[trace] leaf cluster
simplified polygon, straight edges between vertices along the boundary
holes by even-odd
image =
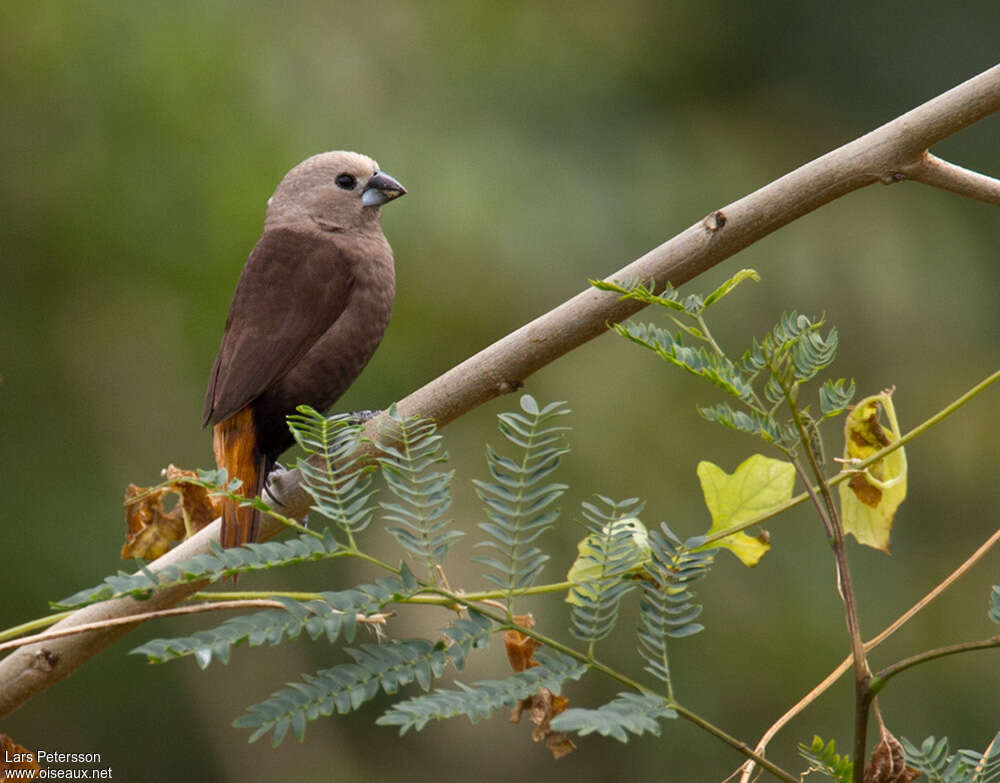
[[[902,738],[901,740],[907,764],[922,773],[930,783],[1000,783],[1000,734],[998,732],[984,752],[980,753],[974,750],[962,749],[953,754],[949,752],[949,743],[947,738],[937,739],[933,737],[926,738],[919,747]]]
[[[798,428],[777,414],[784,404],[802,417],[815,440],[815,451],[822,452],[816,423],[845,411],[855,391],[854,382],[842,379],[825,381],[819,391],[820,413],[818,418],[811,415],[807,407],[799,407],[799,387],[831,364],[835,357],[838,344],[837,330],[832,328],[823,334],[824,320],[792,312],[783,314],[772,330],[759,340],[755,339],[737,362],[726,355],[712,336],[703,313],[743,281],[760,279],[753,270],[742,270],[704,299],[695,294],[682,298],[669,283],[659,295],[650,286],[633,282],[623,284],[591,281],[595,287],[619,293],[622,297],[658,306],[667,313],[678,329],[674,332],[651,323],[628,322],[614,326],[616,333],[651,351],[666,361],[711,383],[735,401],[700,407],[701,416],[737,431],[754,435],[788,450],[793,450],[801,437]],[[695,344],[687,345],[685,337],[694,338]]]
[[[620,522],[634,518],[641,512],[643,505],[638,499],[632,498],[618,502],[603,496],[597,496],[598,504],[586,502],[582,504],[583,523],[590,534],[586,540],[586,549],[581,549],[580,559],[588,576],[583,576],[570,590],[569,600],[572,605],[570,634],[592,646],[609,635],[617,623],[621,599],[635,587],[635,581],[626,577],[641,565],[648,555],[636,544],[634,526]]]
[[[521,411],[499,414],[499,430],[516,452],[516,457],[506,457],[487,445],[487,460],[491,480],[472,480],[477,493],[484,504],[487,520],[477,526],[491,537],[477,545],[491,550],[496,554],[476,557],[472,560],[491,568],[483,577],[507,593],[509,601],[513,593],[530,586],[549,558],[535,543],[555,523],[560,512],[555,503],[568,487],[564,484],[544,481],[558,468],[561,457],[569,451],[564,435],[568,428],[554,422],[569,412],[564,402],[553,402],[540,409],[533,398],[525,394],[520,401]]]
[[[569,656],[553,651],[536,655],[538,665],[501,680],[478,681],[469,686],[458,682],[459,689],[437,689],[433,692],[397,703],[375,722],[379,725],[398,726],[401,735],[412,729],[421,730],[430,720],[439,720],[464,715],[475,723],[502,707],[513,707],[521,700],[533,695],[542,687],[558,694],[566,680],[579,680],[588,669]]]
[[[853,765],[848,756],[839,754],[836,752],[834,739],[825,744],[819,736],[814,736],[809,746],[800,743],[798,747],[799,754],[809,762],[810,766],[809,772],[817,772],[841,783],[852,783],[853,777]]]
[[[647,663],[645,669],[670,687],[670,677],[667,652],[668,640],[690,636],[702,631],[704,626],[694,621],[701,615],[702,605],[692,603],[694,594],[689,587],[696,581],[704,577],[714,562],[715,550],[695,551],[701,542],[695,538],[683,543],[664,522],[659,530],[650,530],[649,539],[651,556],[645,567],[646,577],[643,581],[638,632],[639,652]]]
[[[289,427],[296,441],[308,456],[297,461],[303,486],[313,499],[313,508],[347,534],[349,541],[370,524],[374,511],[369,501],[375,490],[371,487],[373,466],[361,464],[356,452],[362,437],[362,424],[351,414],[341,414],[327,417],[308,406],[297,406],[297,413],[288,417]]]
[[[596,709],[571,708],[556,717],[551,724],[555,731],[576,732],[582,736],[595,732],[606,737],[612,737],[623,743],[628,742],[628,734],[641,735],[647,731],[659,737],[660,731],[659,718],[676,718],[677,714],[663,697],[653,694],[642,694],[623,692],[610,702]]]
[[[380,502],[384,520],[396,524],[386,528],[404,548],[430,571],[443,562],[451,545],[465,533],[447,528],[452,521],[444,517],[451,505],[451,483],[455,470],[443,471],[432,470],[433,466],[448,459],[440,451],[441,437],[433,420],[419,417],[402,418],[394,404],[387,412],[387,422],[379,434],[376,444],[381,456],[379,462],[388,489],[396,498],[398,502]]]
[[[401,687],[416,682],[426,691],[435,679],[441,677],[449,660],[459,669],[463,667],[471,648],[484,647],[488,642],[491,626],[489,619],[471,611],[468,618],[460,618],[444,631],[452,643],[449,647],[444,641],[433,643],[424,639],[397,640],[344,649],[354,661],[303,675],[303,682],[292,684],[251,707],[234,721],[233,726],[254,729],[248,741],[252,742],[272,731],[272,745],[278,746],[290,730],[299,740],[303,740],[307,723],[319,717],[352,712],[380,693],[395,694]]]

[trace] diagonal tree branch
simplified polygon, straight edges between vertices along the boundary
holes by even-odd
[[[857,189],[877,182],[892,184],[910,178],[943,187],[945,179],[955,184],[948,189],[978,198],[988,184],[961,186],[955,173],[931,175],[924,155],[930,146],[1000,110],[1000,64],[959,85],[869,133],[793,171],[754,192],[714,212],[620,270],[608,279],[636,279],[681,285],[800,216]],[[566,353],[605,332],[607,324],[624,320],[642,308],[638,302],[619,300],[615,294],[588,289],[468,359],[399,402],[400,414],[429,416],[443,426],[492,398],[516,390],[527,377]],[[134,626],[124,625],[105,630],[81,633],[23,647],[0,661],[0,718],[10,714],[32,696],[58,682]],[[174,606],[204,586],[199,583],[160,591],[144,603],[125,598],[88,607],[59,622],[52,630]],[[289,516],[302,516],[309,508],[309,497],[299,488],[297,471],[288,471],[273,478],[268,491]],[[151,571],[208,550],[208,540],[218,537],[218,520],[151,565]],[[276,521],[265,533],[273,536],[281,526]],[[378,416],[367,425],[372,433],[379,424]]]

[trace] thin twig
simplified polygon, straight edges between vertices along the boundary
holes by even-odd
[[[1000,646],[1000,635],[986,639],[950,645],[925,651],[903,659],[881,670],[875,675],[877,686],[880,689],[894,676],[914,666],[943,657],[961,653],[992,648]]]
[[[971,198],[1000,206],[1000,180],[964,168],[937,157],[927,151],[919,162],[904,169],[905,176],[914,181],[940,188]]]
[[[165,609],[123,617],[112,618],[41,633],[17,639],[0,644],[0,651],[19,647],[30,644],[46,642],[51,640],[86,632],[111,628],[122,625],[134,624],[165,617],[213,611],[248,608],[285,608],[281,603],[271,600],[241,600],[239,601],[224,601]]]
[[[99,630],[173,616],[225,610],[253,608],[271,608],[285,610],[287,607],[278,601],[265,599],[244,599],[242,600],[215,600],[209,603],[197,604],[160,610],[123,617],[112,618],[41,633],[6,642],[0,644],[0,651],[11,649],[30,644],[46,642],[55,639],[91,631]],[[357,614],[357,622],[379,625],[384,624],[387,615],[379,613],[369,615]]]

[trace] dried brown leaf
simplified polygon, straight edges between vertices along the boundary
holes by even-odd
[[[511,712],[511,720],[517,723],[526,711],[535,727],[532,732],[533,742],[545,741],[546,746],[556,760],[575,750],[576,746],[566,733],[552,731],[550,725],[552,719],[567,708],[569,700],[543,687],[531,696],[520,701]]]
[[[916,770],[906,765],[902,745],[891,733],[888,729],[882,726],[880,732],[880,741],[873,750],[864,772],[864,783],[909,783],[921,774]]]
[[[213,521],[220,514],[218,502],[210,496],[205,488],[182,480],[196,477],[197,473],[170,465],[163,471],[170,484],[147,489],[130,483],[125,496],[126,538],[121,554],[122,559],[142,558],[149,560],[155,559],[169,550],[172,546],[190,536]],[[164,501],[168,494],[177,496],[174,506],[168,511]]]
[[[546,688],[540,688],[535,694],[522,700],[512,709],[510,718],[514,722],[519,722],[522,715],[527,711],[534,726],[531,739],[536,742],[545,741],[547,747],[556,760],[575,750],[576,746],[566,733],[551,731],[550,724],[552,719],[566,709],[570,701]],[[504,633],[505,647],[510,665],[515,672],[521,672],[539,665],[533,654],[542,644],[518,630],[509,630]],[[530,629],[535,626],[535,620],[531,614],[513,617],[514,624]]]
[[[31,772],[38,773],[40,768],[35,759],[35,754],[18,744],[8,735],[0,733],[0,783],[10,780],[21,779],[20,775],[16,777],[8,774],[14,771],[21,772]]]
[[[541,646],[539,642],[517,630],[509,630],[504,632],[504,641],[507,657],[514,672],[522,672],[539,664],[534,658],[535,651]],[[515,623],[526,628],[533,628],[535,623],[533,616],[531,614],[513,617]]]

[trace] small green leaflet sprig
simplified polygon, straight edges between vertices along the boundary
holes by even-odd
[[[325,530],[322,536],[304,534],[288,540],[246,544],[240,547],[224,549],[214,542],[210,544],[213,554],[203,554],[161,569],[154,573],[142,562],[137,563],[140,570],[133,574],[122,572],[108,577],[98,585],[81,591],[51,604],[54,609],[71,609],[106,600],[128,596],[141,600],[149,599],[154,590],[201,580],[216,581],[224,576],[269,569],[282,566],[343,556],[345,552],[329,530]]]
[[[930,783],[998,783],[1000,779],[1000,733],[997,733],[982,754],[974,750],[962,749],[950,755],[948,739],[929,737],[918,747],[902,737],[901,740],[907,764],[922,773]]]
[[[1000,624],[1000,585],[995,585],[992,589],[990,599],[990,606],[988,614],[990,620],[996,623]]]
[[[451,504],[451,483],[455,470],[444,472],[429,469],[435,464],[445,461],[447,457],[440,454],[441,439],[433,420],[419,417],[401,418],[394,404],[388,410],[386,423],[376,439],[376,445],[382,456],[378,459],[388,489],[400,501],[393,503],[380,502],[384,519],[398,525],[387,529],[405,549],[431,571],[442,563],[450,546],[465,533],[447,529],[452,520],[444,517]]]
[[[500,432],[520,452],[516,458],[505,457],[487,445],[487,457],[491,481],[473,480],[476,492],[485,505],[487,520],[477,526],[492,538],[476,545],[491,548],[498,555],[478,557],[473,560],[494,570],[484,574],[484,578],[506,591],[509,603],[513,593],[530,585],[550,557],[533,544],[558,519],[559,509],[554,504],[567,488],[565,484],[542,482],[558,467],[561,457],[569,451],[563,434],[570,428],[554,424],[555,419],[570,412],[563,402],[553,402],[540,409],[533,397],[524,394],[520,401],[521,413],[502,413],[498,415]]]
[[[619,694],[614,700],[596,709],[571,708],[555,717],[550,725],[554,731],[575,732],[582,736],[595,732],[606,737],[610,736],[623,743],[628,742],[628,732],[640,736],[646,731],[658,736],[660,732],[659,718],[676,718],[677,714],[662,697],[652,694],[640,694],[625,692]]]
[[[798,746],[799,754],[810,763],[809,772],[817,772],[841,783],[851,783],[853,776],[853,765],[848,756],[842,756],[835,751],[835,742],[831,739],[827,744],[818,736],[814,736],[811,745],[807,746],[801,743]]]
[[[356,633],[358,615],[369,615],[380,611],[385,605],[413,592],[417,587],[415,581],[408,579],[409,587],[398,577],[390,576],[350,590],[319,593],[316,600],[300,601],[278,596],[273,599],[284,605],[285,609],[270,609],[231,618],[215,628],[199,631],[191,636],[155,639],[132,650],[132,654],[146,655],[150,663],[162,663],[192,654],[202,669],[207,668],[213,657],[225,664],[229,662],[233,647],[245,642],[252,647],[268,644],[277,645],[285,639],[295,639],[304,631],[313,641],[324,635],[331,645],[341,636],[348,642],[352,642]]]
[[[631,577],[648,557],[648,553],[636,540],[636,527],[628,522],[639,515],[644,504],[635,497],[618,502],[603,496],[597,496],[598,504],[586,502],[582,503],[582,515],[589,534],[580,550],[578,573],[584,574],[570,590],[568,600],[572,605],[570,633],[575,637],[589,643],[592,654],[594,643],[608,636],[616,624],[621,600],[637,584]]]
[[[645,669],[666,684],[670,695],[672,690],[667,651],[667,640],[694,635],[703,630],[703,626],[695,621],[701,614],[702,606],[691,602],[694,595],[690,588],[691,584],[706,575],[714,562],[715,550],[694,551],[702,542],[701,537],[682,543],[664,522],[658,530],[654,529],[649,532],[650,558],[644,567],[647,578],[642,581],[642,593],[638,634],[640,655],[648,662]]]
[[[296,441],[309,457],[297,461],[303,485],[314,501],[313,509],[331,521],[347,535],[349,541],[353,542],[353,536],[368,526],[375,511],[370,501],[375,492],[371,487],[371,472],[375,469],[372,465],[359,466],[359,456],[353,456],[362,438],[363,427],[350,413],[327,417],[308,406],[297,406],[298,413],[288,416],[288,425]]]
[[[468,686],[458,683],[460,690],[438,689],[431,693],[397,703],[375,722],[379,725],[398,726],[402,735],[411,729],[420,730],[431,720],[438,720],[465,715],[474,723],[486,717],[501,707],[514,707],[517,702],[534,694],[541,688],[547,688],[554,693],[559,693],[566,679],[579,680],[586,672],[588,668],[569,656],[553,651],[535,654],[538,665],[501,680],[480,681]]]
[[[676,334],[653,324],[629,322],[612,326],[621,336],[652,351],[668,362],[710,382],[738,402],[738,408],[727,402],[698,408],[702,416],[735,430],[755,435],[786,450],[793,449],[799,441],[800,431],[792,423],[779,421],[775,414],[783,404],[795,406],[816,452],[822,451],[815,421],[806,408],[798,408],[799,386],[814,377],[834,360],[838,342],[836,328],[822,334],[823,318],[813,319],[795,312],[783,314],[777,325],[760,341],[755,340],[739,361],[730,360],[712,337],[704,317],[705,311],[746,280],[760,280],[754,270],[742,270],[705,298],[692,294],[684,298],[668,283],[662,293],[656,294],[650,286],[635,282],[617,283],[590,281],[598,289],[619,293],[621,297],[662,307],[680,331]],[[843,412],[854,395],[854,383],[841,379],[824,383],[819,392],[821,420]],[[684,344],[682,333],[703,344],[693,346]]]
[[[376,696],[380,690],[393,695],[402,687],[416,682],[426,691],[434,680],[442,675],[449,659],[459,668],[463,667],[471,648],[484,647],[488,642],[492,621],[471,611],[469,618],[460,620],[445,630],[445,634],[455,642],[449,647],[443,642],[434,643],[423,639],[386,642],[380,645],[364,644],[357,648],[344,648],[355,662],[336,666],[303,676],[304,682],[291,684],[260,703],[252,706],[232,723],[235,727],[255,729],[248,740],[252,742],[272,731],[272,745],[278,746],[290,730],[302,742],[307,723],[319,717],[352,712]]]

